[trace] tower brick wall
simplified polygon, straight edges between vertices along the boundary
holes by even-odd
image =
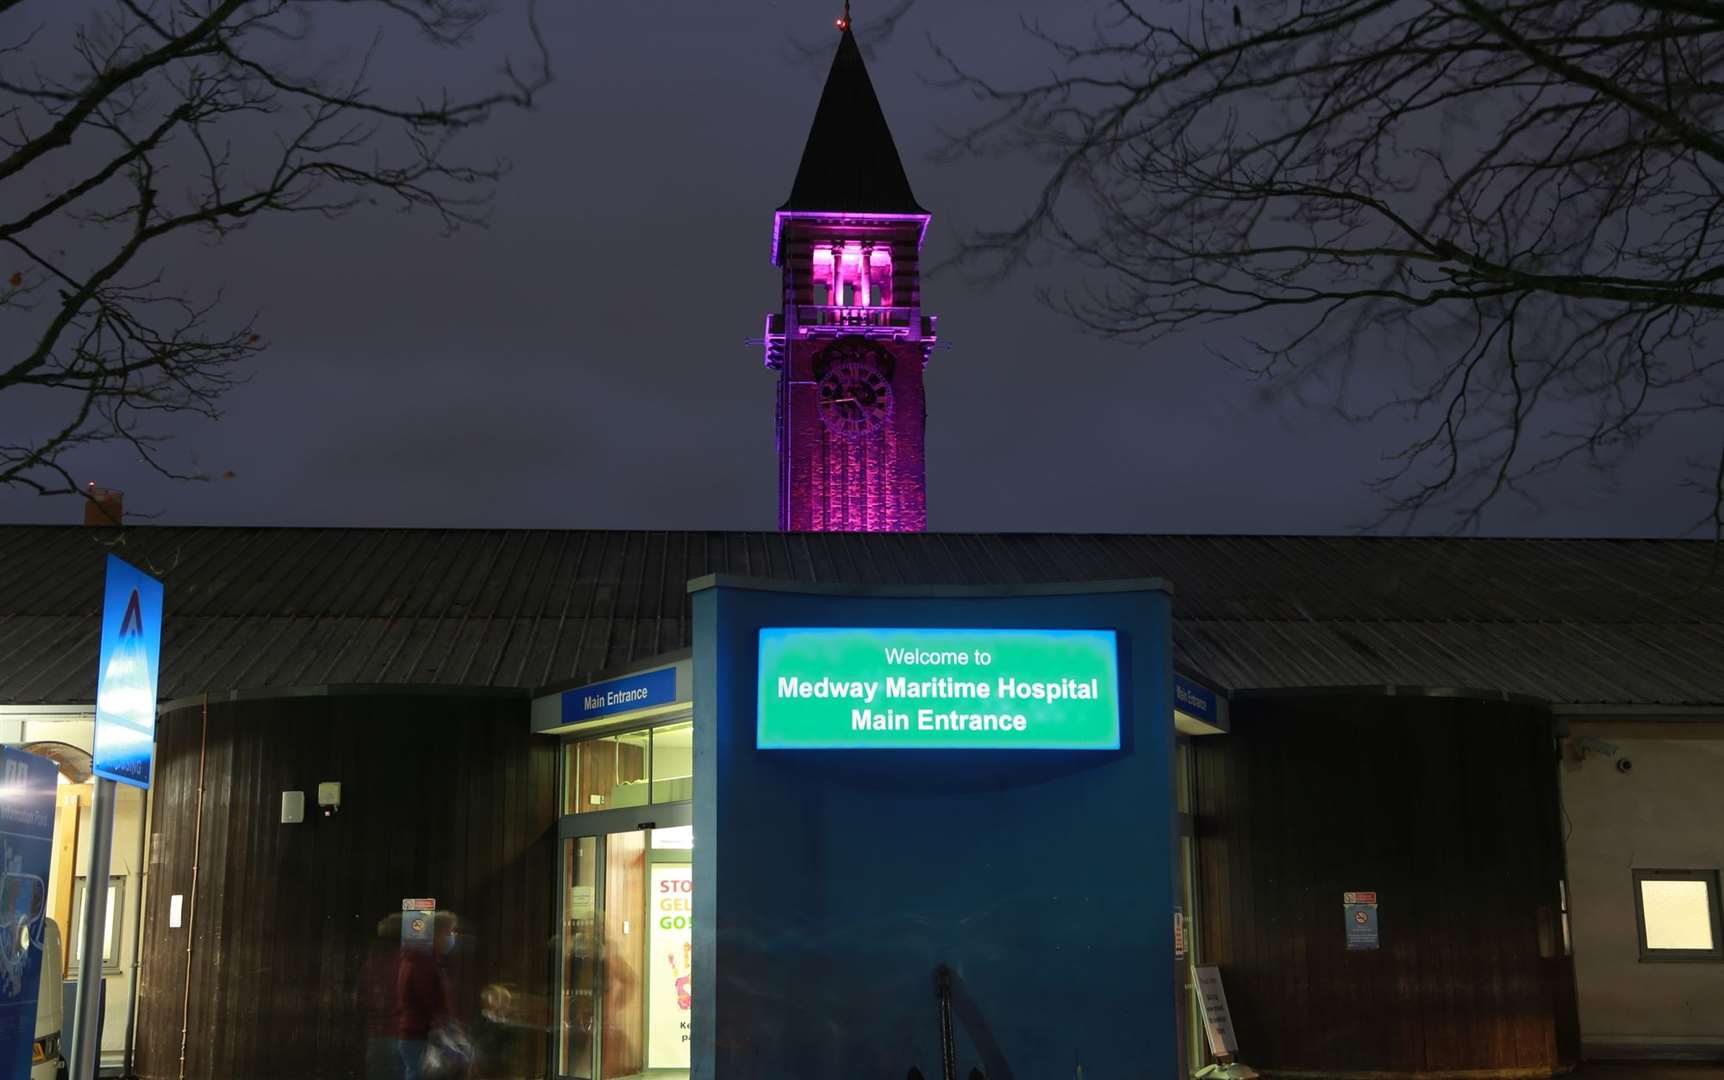
[[[926,418],[920,345],[882,344],[893,359],[891,418],[878,430],[854,436],[835,431],[820,417],[820,390],[815,369],[816,357],[829,341],[801,341],[792,345],[781,373],[780,396],[786,407],[781,458],[787,514],[782,526],[791,531],[923,531],[926,527],[924,436]]]

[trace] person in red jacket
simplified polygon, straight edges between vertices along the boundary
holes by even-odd
[[[423,946],[403,948],[396,983],[396,1046],[404,1080],[430,1080],[425,1060],[434,1035],[453,1024],[450,989],[442,963],[450,948],[456,923],[453,913],[437,912],[433,940],[429,948]]]

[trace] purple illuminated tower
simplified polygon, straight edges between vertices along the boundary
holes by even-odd
[[[765,363],[779,372],[777,408],[781,529],[789,531],[922,531],[926,526],[924,369],[935,343],[935,317],[921,312],[919,254],[930,215],[917,204],[847,19],[839,21],[840,41],[789,197],[774,217],[773,263],[782,269],[782,311],[767,316]]]

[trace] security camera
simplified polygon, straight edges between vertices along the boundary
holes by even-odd
[[[1608,756],[1615,756],[1619,749],[1616,744],[1591,736],[1581,736],[1575,740],[1575,745],[1583,754],[1588,751]]]
[[[1633,768],[1633,763],[1630,759],[1622,758],[1616,762],[1615,767],[1621,773],[1628,774]]]

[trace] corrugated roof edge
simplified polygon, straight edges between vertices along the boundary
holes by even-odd
[[[688,580],[687,591],[692,594],[719,587],[771,592],[894,598],[943,598],[1082,595],[1131,592],[1162,592],[1172,596],[1176,593],[1172,584],[1161,578],[1128,579],[1111,581],[993,585],[862,585],[842,583],[808,583],[726,574],[706,574]]]
[[[528,702],[533,693],[525,688],[426,684],[329,684],[283,688],[234,689],[183,696],[157,704],[157,715],[202,706],[206,700],[211,703],[314,697],[359,696],[416,696],[517,698]]]
[[[1603,703],[1575,704],[1555,703],[1551,706],[1553,714],[1577,720],[1588,719],[1608,720],[1671,721],[1707,723],[1724,723],[1724,703],[1709,705],[1630,705]]]
[[[589,676],[559,681],[531,690],[531,695],[534,699],[565,692],[569,690],[664,667],[671,666],[685,659],[692,659],[694,650],[690,647],[685,647],[595,673]]]
[[[902,535],[976,537],[1083,537],[1275,540],[1342,540],[1393,543],[1422,540],[1443,541],[1541,543],[1651,542],[1703,545],[1719,542],[1707,537],[1674,537],[1645,534],[1625,535],[1459,535],[1451,533],[1382,534],[1358,532],[1254,532],[1083,530],[932,530]],[[696,534],[878,537],[886,534],[859,532],[785,533],[775,529],[730,529],[661,527],[637,528],[518,525],[487,526],[469,525],[291,524],[202,524],[194,522],[158,523],[128,523],[119,528],[98,530],[59,520],[30,522],[0,522],[0,530],[54,528],[82,534],[101,532],[111,535],[150,530],[247,531],[319,531],[412,533],[419,532],[640,534],[683,533]]]
[[[1519,704],[1547,708],[1552,706],[1552,701],[1537,696],[1509,691],[1462,687],[1375,684],[1241,689],[1230,691],[1230,700],[1243,701],[1322,697],[1326,695],[1357,697],[1368,696],[1450,698]]]

